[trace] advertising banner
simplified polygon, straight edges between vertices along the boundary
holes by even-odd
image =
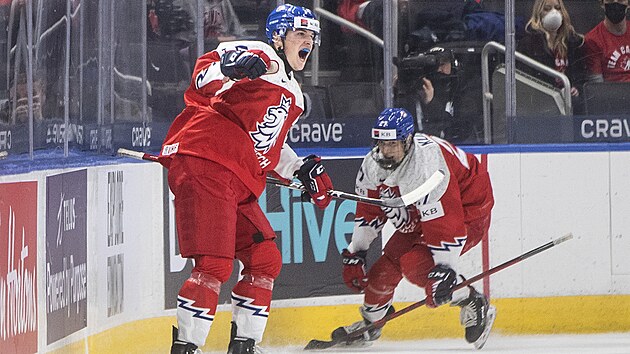
[[[342,273],[341,252],[350,242],[354,224],[356,202],[347,200],[335,199],[323,212],[310,202],[305,203],[300,200],[300,191],[291,191],[285,188],[268,185],[266,190],[259,201],[278,237],[275,241],[282,254],[283,267],[274,287],[273,299],[307,298],[317,296],[343,295],[353,293],[343,284]],[[361,159],[324,160],[325,166],[333,182],[335,189],[355,194],[354,188],[356,176],[362,161]],[[380,254],[381,241],[378,237],[369,249],[367,260],[368,264],[373,264]]]
[[[0,353],[37,353],[38,326],[37,319],[37,209],[37,182],[21,182],[17,183],[0,183]]]
[[[574,116],[574,130],[575,142],[630,142],[630,115],[610,115],[606,116]]]
[[[107,318],[121,313],[124,309],[124,253],[118,253],[120,248],[124,245],[125,241],[124,204],[125,204],[123,187],[125,174],[123,170],[117,170],[115,171],[107,171],[107,203],[101,203],[99,210],[99,215],[104,215],[102,207],[106,205],[106,241],[106,252],[102,252],[107,255],[106,274],[107,302]],[[101,278],[98,285],[103,283]]]
[[[47,344],[52,343],[73,333],[87,326],[87,286],[88,282],[87,265],[87,169],[46,177],[46,300]]]

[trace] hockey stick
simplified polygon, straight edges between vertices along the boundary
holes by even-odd
[[[330,195],[335,198],[342,199],[351,200],[362,203],[374,205],[381,207],[396,208],[401,208],[416,202],[428,194],[439,185],[445,176],[445,174],[442,170],[438,170],[428,179],[421,185],[414,190],[400,197],[388,199],[381,199],[366,197],[335,190],[328,191]],[[157,156],[142,152],[119,148],[117,155],[156,162],[158,161]],[[291,189],[303,191],[305,190],[303,185],[297,182],[292,182],[288,183],[272,177],[267,177],[267,183]]]
[[[313,339],[305,346],[304,350],[323,349],[329,348],[353,338],[355,338],[372,329],[384,326],[386,322],[398,317],[426,304],[426,298],[408,306],[368,325],[338,338],[335,338],[330,341],[322,341]],[[460,289],[488,276],[522,261],[570,239],[573,237],[571,233],[569,233],[523,254],[479,274],[462,282],[453,288],[453,291]]]
[[[158,162],[158,156],[149,154],[147,153],[136,151],[123,148],[119,148],[117,151],[118,156],[134,158],[135,159],[145,160],[154,162]]]
[[[375,205],[380,207],[395,208],[401,208],[416,202],[431,192],[435,188],[436,188],[443,179],[445,175],[442,170],[438,170],[421,185],[412,191],[402,196],[389,199],[380,199],[367,197],[335,190],[330,190],[329,194],[333,197],[340,199],[345,199],[367,204]],[[271,177],[267,177],[267,182],[274,185],[302,191],[306,190],[301,183],[295,182],[286,183],[275,178]]]

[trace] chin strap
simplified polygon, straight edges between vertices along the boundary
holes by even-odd
[[[274,48],[276,52],[283,62],[285,67],[285,71],[288,77],[292,79],[292,68],[288,62],[286,55],[283,48],[284,48],[284,38],[282,38],[282,46],[279,48]]]

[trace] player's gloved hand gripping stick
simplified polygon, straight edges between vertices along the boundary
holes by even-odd
[[[446,265],[438,264],[430,271],[427,277],[428,279],[425,289],[426,298],[425,298],[427,307],[434,308],[445,304],[451,302],[453,288],[456,286],[457,278],[455,271]]]
[[[355,292],[362,293],[367,286],[367,279],[365,264],[366,266],[366,261],[367,251],[359,251],[352,253],[347,249],[343,249],[342,253],[343,277],[344,283]]]
[[[333,190],[332,182],[322,163],[320,157],[315,155],[310,155],[303,159],[304,163],[295,173],[295,176],[301,181],[305,191],[303,194],[321,209],[325,209],[329,204],[332,198],[332,196],[326,191]]]
[[[388,199],[380,199],[367,197],[335,190],[328,190],[328,195],[334,198],[341,199],[352,200],[357,202],[375,205],[380,207],[397,208],[401,208],[414,203],[429,194],[432,190],[438,186],[445,176],[445,174],[442,170],[438,170],[421,185],[414,190],[400,197]],[[119,148],[117,152],[119,156],[128,157],[149,161],[158,162],[158,156],[142,152]],[[278,179],[267,176],[267,183],[279,186],[302,191],[307,191],[302,183],[294,182],[287,183]]]

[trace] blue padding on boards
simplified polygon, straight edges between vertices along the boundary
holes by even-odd
[[[0,160],[0,175],[12,175],[26,173],[33,171],[56,169],[75,168],[135,162],[144,164],[144,161],[114,156],[110,154],[90,152],[70,149],[68,158],[63,157],[63,151],[59,149],[36,150],[32,161],[27,153],[19,154],[9,154],[7,158]],[[586,152],[619,151],[630,151],[630,143],[583,143],[579,144],[534,144],[512,145],[466,145],[460,146],[464,151],[475,154],[516,153]],[[295,150],[298,155],[302,157],[314,154],[329,159],[362,158],[370,151],[370,147],[358,147],[354,148],[300,148]]]

